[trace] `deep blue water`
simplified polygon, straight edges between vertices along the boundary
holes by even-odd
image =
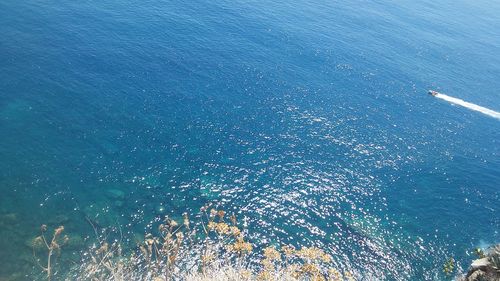
[[[207,202],[222,202],[225,208],[245,218],[254,243],[316,245],[329,249],[339,270],[350,270],[360,280],[443,280],[442,264],[453,256],[464,269],[473,257],[468,252],[475,247],[500,242],[500,120],[430,97],[426,92],[431,88],[500,112],[500,3],[491,1],[295,1],[289,2],[255,1],[93,1],[4,0],[0,2],[0,239],[0,279],[32,267],[25,241],[36,234],[41,223],[64,221],[69,236],[90,232],[83,216],[97,214],[102,225],[123,224],[129,233],[143,233],[163,205],[168,213],[195,212]],[[109,196],[111,190],[123,192],[118,196]]]

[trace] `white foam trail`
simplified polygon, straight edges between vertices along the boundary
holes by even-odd
[[[472,110],[477,111],[495,118],[500,119],[500,113],[490,109],[471,103],[465,101],[461,99],[456,98],[443,94],[439,93],[434,96],[436,97],[445,100],[451,103],[465,107]]]

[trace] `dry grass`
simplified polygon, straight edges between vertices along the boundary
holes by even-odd
[[[227,216],[225,212],[214,208],[203,207],[195,224],[185,213],[181,222],[167,217],[159,224],[156,232],[146,234],[142,242],[137,245],[136,250],[129,254],[122,254],[121,231],[118,239],[109,242],[106,235],[101,235],[89,220],[96,234],[96,242],[92,247],[83,253],[81,263],[69,271],[64,280],[91,280],[95,281],[106,280],[120,281],[131,280],[150,280],[154,281],[187,280],[201,281],[210,280],[270,280],[277,281],[300,280],[355,280],[349,272],[342,273],[331,266],[332,257],[323,250],[315,247],[305,247],[297,249],[289,245],[283,245],[279,248],[268,247],[256,253],[253,244],[247,240],[247,231],[240,228],[235,215]],[[43,268],[48,274],[50,280],[50,260],[49,265]]]
[[[64,227],[60,226],[54,230],[51,240],[46,240],[46,234],[48,230],[46,225],[42,225],[40,228],[40,236],[37,236],[32,242],[33,253],[33,257],[36,263],[46,274],[47,279],[50,280],[52,279],[54,272],[54,265],[53,256],[60,253],[61,247],[65,245],[69,238],[66,236],[62,236],[62,232],[64,231]],[[45,248],[46,255],[45,264],[46,265],[42,265],[42,260],[37,255],[37,249],[41,249]]]

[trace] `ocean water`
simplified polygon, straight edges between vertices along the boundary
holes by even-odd
[[[27,241],[38,233],[40,224],[65,224],[67,235],[84,237],[92,232],[84,216],[93,216],[102,226],[122,225],[127,235],[144,234],[158,215],[195,212],[206,203],[217,203],[239,215],[251,233],[255,245],[286,243],[322,247],[332,253],[337,269],[352,272],[360,280],[446,280],[441,267],[451,256],[465,269],[473,258],[471,249],[500,242],[500,120],[425,94],[429,88],[497,112],[500,108],[500,3],[492,1],[303,1],[125,1],[121,0],[95,1],[2,0],[0,10],[0,279],[31,280],[30,274],[36,271]],[[82,248],[64,250],[77,253]]]

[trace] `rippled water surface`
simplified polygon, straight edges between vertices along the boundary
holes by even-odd
[[[426,94],[430,88],[500,112],[500,4],[483,1],[310,1],[275,2],[267,1],[91,1],[3,0],[0,7],[0,279],[15,275],[20,280],[33,269],[31,251],[26,245],[42,223],[66,225],[67,234],[85,236],[92,232],[84,216],[96,216],[101,225],[123,225],[129,235],[145,233],[151,220],[165,213],[195,212],[206,203],[218,202],[244,220],[256,245],[285,243],[322,246],[333,254],[335,266],[365,280],[442,280],[441,265],[452,255],[465,268],[472,258],[468,253],[474,247],[500,242],[500,120],[441,101]]]

